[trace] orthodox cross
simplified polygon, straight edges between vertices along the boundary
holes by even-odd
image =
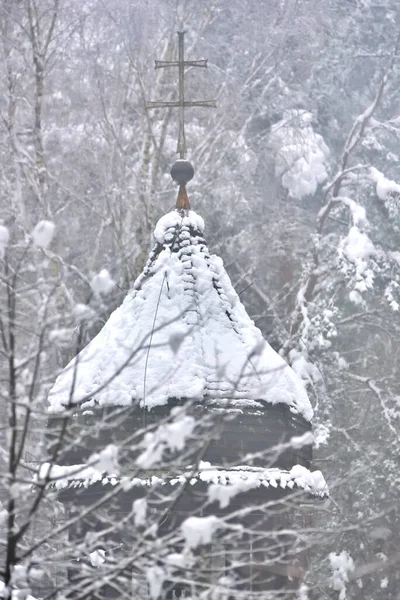
[[[186,147],[185,132],[185,125],[184,121],[185,115],[184,111],[186,107],[216,107],[216,101],[210,100],[186,101],[184,85],[185,67],[200,67],[207,68],[207,60],[184,60],[184,39],[185,31],[178,31],[179,45],[179,50],[178,61],[155,61],[155,68],[178,67],[179,71],[179,101],[161,101],[147,102],[147,108],[179,107],[179,131],[177,149],[181,159],[184,159],[187,151]]]

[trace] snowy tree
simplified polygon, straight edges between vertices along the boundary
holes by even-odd
[[[120,596],[161,598],[172,589],[190,591],[192,597],[242,595],[250,589],[267,597],[277,586],[283,597],[292,598],[304,573],[305,550],[318,536],[304,536],[304,523],[293,523],[290,515],[295,509],[301,522],[300,497],[326,497],[326,484],[321,472],[308,470],[312,410],[302,384],[280,356],[270,348],[247,315],[229,281],[219,258],[210,256],[200,236],[205,222],[191,210],[186,217],[175,211],[160,219],[155,231],[156,245],[144,271],[120,308],[115,311],[98,336],[70,362],[48,392],[54,376],[54,350],[80,349],[84,331],[96,314],[92,307],[74,303],[71,296],[56,309],[62,280],[51,268],[52,261],[60,259],[49,248],[55,225],[49,221],[39,222],[25,240],[9,241],[5,249],[0,290],[5,308],[0,314],[5,386],[2,399],[7,412],[7,427],[4,431],[1,526],[3,557],[1,596],[38,594],[78,598]],[[267,442],[242,448],[247,431],[235,428],[235,417],[248,411],[255,427],[264,403],[272,420],[275,411],[282,420],[281,407],[286,407],[288,430],[271,430]],[[108,277],[102,276],[95,285],[88,280],[86,285],[101,293],[110,292]],[[205,374],[193,350],[203,335]],[[194,301],[185,282],[190,273],[202,302]],[[191,271],[180,268],[193,251]],[[196,325],[193,315],[202,310],[201,325]],[[176,231],[179,235],[179,253],[174,250]],[[226,449],[218,440],[229,434]],[[152,326],[155,302],[158,320]],[[33,305],[38,313],[34,321],[31,316]],[[217,455],[218,466],[208,461]],[[207,409],[207,397],[215,398]],[[234,446],[232,434],[241,442]],[[191,315],[190,322],[179,317]]]
[[[398,222],[399,178],[398,51],[395,44],[400,19],[395,1],[357,2],[314,0],[307,2],[190,2],[164,0],[156,3],[117,1],[0,1],[0,59],[4,76],[0,81],[0,262],[16,244],[22,257],[25,235],[28,245],[22,323],[16,336],[22,356],[31,357],[31,344],[27,331],[45,323],[39,313],[49,294],[46,335],[53,352],[41,356],[44,370],[41,402],[53,376],[96,333],[143,268],[157,219],[173,205],[175,190],[167,173],[174,158],[177,123],[174,112],[146,112],[144,100],[174,97],[177,85],[172,73],[153,71],[153,59],[171,59],[176,31],[182,24],[188,29],[189,55],[210,57],[207,79],[187,76],[191,96],[208,88],[219,104],[216,112],[193,109],[187,128],[188,144],[196,171],[190,198],[208,224],[210,246],[223,257],[242,301],[275,349],[280,349],[315,394],[321,464],[330,471],[332,503],[323,525],[339,535],[320,549],[304,593],[311,597],[318,572],[324,593],[334,594],[329,554],[347,552],[355,563],[345,587],[348,598],[396,599],[397,590],[398,396]],[[46,248],[34,243],[34,229],[40,221],[54,221],[56,234]],[[26,449],[38,458],[38,438],[31,432]],[[91,547],[96,565],[102,560],[101,548]],[[21,369],[22,385],[30,387],[32,380]],[[156,566],[153,585],[162,577]]]

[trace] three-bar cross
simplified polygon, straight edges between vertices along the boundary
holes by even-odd
[[[184,109],[187,107],[216,107],[216,102],[212,100],[185,101],[185,96],[184,83],[185,67],[207,67],[207,60],[184,60],[184,39],[185,31],[178,32],[179,44],[179,52],[178,61],[155,61],[155,68],[179,67],[179,101],[156,101],[147,103],[148,108],[179,107],[179,131],[177,149],[181,159],[184,159],[187,151],[186,146],[184,117],[185,117]]]

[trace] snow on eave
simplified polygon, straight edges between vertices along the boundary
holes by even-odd
[[[134,400],[149,409],[155,406],[167,404],[169,399],[190,398],[201,401],[211,397],[217,402],[229,398],[233,409],[236,403],[262,401],[272,404],[282,403],[311,421],[313,412],[303,384],[286,362],[271,348],[248,315],[231,283],[220,258],[209,253],[203,237],[204,223],[202,218],[192,211],[185,213],[175,210],[161,218],[155,229],[156,244],[143,271],[120,307],[114,311],[101,331],[61,373],[49,395],[49,412],[63,411],[70,403],[87,408],[91,406],[131,405]],[[73,385],[74,391],[70,399],[70,390]]]
[[[152,487],[158,485],[176,485],[205,483],[211,485],[226,486],[249,485],[248,489],[260,487],[268,487],[292,490],[302,489],[315,496],[323,498],[329,496],[329,490],[321,471],[311,471],[302,465],[294,465],[290,470],[244,466],[224,468],[212,465],[206,462],[200,462],[199,469],[194,472],[190,468],[178,475],[161,476],[155,475],[129,477],[110,474],[102,474],[94,468],[91,473],[82,465],[74,465],[66,467],[54,466],[54,479],[49,479],[49,485],[59,490],[85,487],[86,488],[97,483],[114,486],[120,484],[125,491],[134,487]]]

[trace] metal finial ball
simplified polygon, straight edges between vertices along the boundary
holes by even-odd
[[[171,172],[171,176],[174,181],[179,184],[185,184],[189,182],[194,176],[194,169],[191,163],[184,159],[179,159],[172,165]]]

